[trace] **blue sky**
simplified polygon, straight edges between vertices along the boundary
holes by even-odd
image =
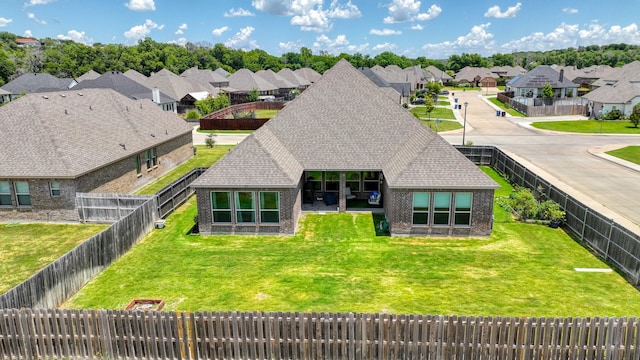
[[[324,51],[333,54],[357,52],[374,56],[384,51],[389,51],[412,58],[423,56],[432,59],[447,59],[451,54],[478,53],[485,56],[516,51],[541,51],[581,46],[620,43],[640,45],[640,0],[612,0],[607,2],[591,0],[543,0],[531,1],[475,0],[437,1],[399,0],[98,0],[0,0],[0,30],[23,36],[69,39],[89,45],[96,42],[132,45],[142,38],[149,37],[159,42],[224,44],[228,47],[247,50],[258,48],[277,56],[290,51],[298,52],[302,46],[310,48],[314,54]]]

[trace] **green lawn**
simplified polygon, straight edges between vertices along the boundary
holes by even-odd
[[[521,117],[526,117],[525,115],[519,112],[512,108],[507,108],[504,103],[500,102],[496,97],[488,97],[487,99],[492,103],[500,108],[501,110],[506,112],[512,116]]]
[[[431,120],[421,119],[421,121],[424,125],[428,127],[434,131],[441,132],[460,129],[463,127],[459,122],[455,121],[442,120],[436,124],[436,120],[432,118]]]
[[[216,145],[211,148],[204,145],[196,145],[196,156],[183,163],[168,173],[164,175],[157,180],[139,189],[134,193],[138,194],[151,195],[183,176],[193,169],[200,167],[209,167],[215,163],[219,159],[232,149],[235,145]]]
[[[107,225],[76,225],[44,223],[11,223],[7,224],[1,223],[0,228],[0,294],[5,292],[22,282],[87,239],[105,229]]]
[[[620,134],[640,134],[640,128],[636,128],[628,121],[611,121],[589,120],[567,121],[558,120],[560,121],[542,122],[536,122],[532,123],[532,126],[539,129],[549,130],[565,132],[584,133],[597,133]]]
[[[445,119],[456,120],[455,116],[452,109],[447,108],[435,107],[433,111],[429,114],[426,113],[426,109],[424,105],[419,105],[410,109],[410,112],[415,115],[417,114],[421,120],[423,119],[425,120],[429,118],[434,119]]]
[[[300,228],[295,236],[208,236],[188,235],[197,209],[193,198],[168,218],[164,229],[156,229],[136,247],[92,281],[63,306],[69,308],[105,308],[122,309],[132,298],[160,298],[166,300],[165,310],[196,310],[368,312],[520,316],[613,316],[636,315],[640,313],[640,293],[616,273],[587,273],[574,271],[574,267],[601,268],[606,266],[560,230],[540,225],[516,223],[503,209],[497,209],[493,236],[485,239],[442,239],[377,236],[372,215],[368,213],[335,213],[306,215],[300,222]],[[498,195],[507,195],[509,187],[498,191]],[[504,186],[509,186],[491,172]]]
[[[635,164],[640,165],[640,146],[627,146],[619,149],[606,152],[606,154],[617,157],[626,161],[631,162]]]

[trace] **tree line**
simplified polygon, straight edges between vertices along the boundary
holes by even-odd
[[[362,53],[333,55],[323,50],[315,54],[308,47],[302,47],[299,52],[288,52],[280,56],[275,56],[259,49],[247,51],[229,48],[219,43],[214,45],[206,42],[188,43],[184,46],[157,42],[149,38],[142,39],[136,45],[108,44],[96,43],[90,46],[68,40],[58,40],[49,38],[39,39],[41,47],[21,47],[16,43],[17,35],[7,32],[0,32],[0,86],[23,73],[48,73],[61,78],[77,77],[91,70],[99,72],[135,70],[147,76],[164,68],[178,74],[194,66],[204,69],[222,68],[230,72],[243,68],[254,71],[271,69],[276,72],[286,67],[296,69],[308,66],[321,74],[341,59],[346,59],[356,67],[366,67],[396,65],[402,68],[418,65],[424,67],[432,65],[450,74],[454,73],[465,67],[520,66],[528,70],[540,65],[564,65],[582,68],[594,65],[620,66],[640,59],[640,46],[622,44],[598,45],[541,52],[516,52],[508,54],[495,54],[486,58],[476,54],[451,55],[448,59],[429,59],[424,56],[410,58],[390,52],[384,52],[372,57]]]

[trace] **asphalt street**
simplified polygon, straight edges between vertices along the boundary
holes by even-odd
[[[455,92],[455,96],[450,96],[453,105],[455,97],[461,105],[467,101],[466,114],[466,131],[462,129],[439,134],[451,144],[462,144],[463,131],[466,143],[470,141],[475,145],[492,145],[496,146],[556,186],[586,204],[592,209],[597,211],[635,232],[640,234],[640,167],[606,156],[602,152],[629,145],[640,145],[640,136],[634,135],[583,134],[563,133],[534,129],[529,124],[535,121],[577,119],[585,119],[580,117],[524,118],[505,116],[496,116],[496,109],[494,105],[485,100],[483,95],[496,93],[497,89],[490,89],[486,91]],[[217,144],[238,144],[248,135],[242,134],[217,134],[214,138]],[[199,133],[194,129],[194,144],[204,144],[206,134]],[[454,110],[458,121],[464,125],[465,109],[464,105],[461,110]]]

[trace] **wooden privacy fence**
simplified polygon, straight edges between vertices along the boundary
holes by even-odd
[[[195,192],[189,185],[207,170],[207,168],[195,168],[187,174],[156,193],[157,204],[160,217],[164,218],[179,206],[182,204]]]
[[[345,313],[186,312],[59,310],[0,310],[0,354],[5,359],[81,358],[86,359],[638,359],[640,342],[637,318],[531,318]]]
[[[157,208],[153,198],[149,198],[146,202],[118,221],[105,230],[82,243],[20,284],[0,296],[0,308],[51,308],[59,305],[83,287],[89,281],[126,252],[153,228],[154,222],[157,218]],[[5,329],[0,329],[3,335]]]
[[[623,226],[595,211],[530,170],[497,148],[490,146],[456,146],[460,151],[477,164],[487,165],[487,158],[491,152],[491,166],[500,173],[508,176],[511,183],[537,191],[547,198],[552,200],[559,204],[566,213],[565,229],[569,231],[598,256],[606,262],[621,271],[629,282],[635,286],[640,285],[640,235],[634,233]]]
[[[151,198],[150,196],[123,194],[80,193],[76,193],[76,206],[78,211],[80,222],[87,223],[87,222],[100,223],[113,223],[118,221],[132,212]]]

